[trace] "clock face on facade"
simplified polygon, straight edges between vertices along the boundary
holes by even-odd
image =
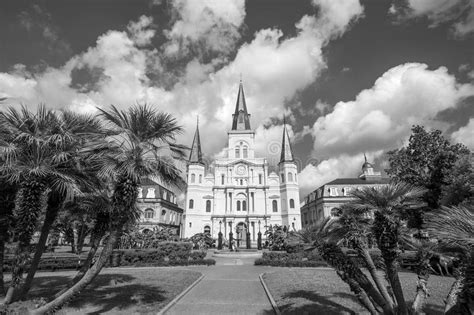
[[[239,175],[244,175],[246,173],[246,169],[245,165],[239,165],[238,167],[237,165],[236,173]]]

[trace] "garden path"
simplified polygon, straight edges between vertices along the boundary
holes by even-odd
[[[195,267],[205,276],[202,280],[188,292],[174,305],[164,314],[168,315],[195,314],[274,314],[272,306],[259,279],[259,275],[269,270],[272,267],[253,266],[255,258],[241,257],[213,257],[216,261],[216,265],[208,267]]]

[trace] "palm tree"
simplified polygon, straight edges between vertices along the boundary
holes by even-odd
[[[114,185],[114,189],[111,199],[112,211],[108,237],[103,249],[94,265],[89,269],[81,279],[61,295],[47,304],[35,310],[34,313],[39,314],[48,313],[61,307],[88,285],[100,272],[121,236],[125,225],[138,218],[136,203],[140,181],[141,177],[155,175],[167,182],[176,183],[180,181],[180,171],[174,164],[175,159],[184,157],[184,146],[175,144],[175,136],[183,130],[169,114],[157,112],[146,105],[136,105],[125,111],[118,110],[114,105],[109,110],[99,109],[101,117],[109,124],[110,131],[107,145],[100,144],[90,149],[97,154],[90,160],[100,165],[99,177],[112,179]]]
[[[385,265],[386,274],[397,303],[397,314],[408,314],[408,310],[398,274],[398,264],[397,259],[399,255],[398,247],[400,242],[401,228],[403,224],[402,217],[409,211],[421,208],[424,204],[420,201],[425,191],[421,188],[416,187],[410,184],[400,182],[376,187],[368,187],[351,192],[354,199],[351,203],[353,207],[374,213],[374,221],[372,225],[372,231],[375,237]]]
[[[340,235],[334,230],[339,228],[334,218],[326,218],[319,221],[311,227],[311,237],[315,239],[313,246],[307,249],[316,248],[322,257],[330,266],[334,268],[341,279],[348,284],[350,288],[355,294],[362,305],[372,314],[393,314],[393,310],[388,302],[356,264],[350,257],[345,254],[337,243],[340,239]]]
[[[369,251],[368,240],[371,236],[371,228],[373,221],[371,214],[367,212],[367,209],[353,206],[349,203],[341,206],[338,210],[338,215],[335,219],[334,226],[331,232],[336,238],[348,240],[357,252],[359,257],[364,261],[365,265],[369,272],[383,298],[387,301],[388,308],[394,309],[394,303],[387,289],[384,279],[377,271],[375,264]]]
[[[425,222],[428,232],[442,241],[442,244],[446,250],[451,252],[458,251],[461,259],[460,264],[455,273],[455,280],[447,297],[445,308],[445,314],[471,314],[469,307],[469,300],[474,291],[474,213],[472,208],[460,207],[445,207],[435,212],[428,214],[425,219]]]
[[[8,180],[19,184],[18,201],[15,213],[16,225],[15,233],[20,239],[17,250],[17,268],[13,273],[14,277],[4,303],[10,303],[16,298],[24,296],[28,291],[45,248],[50,229],[64,201],[72,198],[76,195],[81,193],[81,188],[89,186],[90,178],[85,177],[84,171],[80,164],[81,155],[80,148],[88,141],[102,136],[102,128],[97,119],[89,115],[80,115],[68,111],[56,112],[40,105],[35,113],[30,112],[26,107],[22,107],[20,112],[12,108],[1,114],[1,121],[4,142],[2,146],[2,155],[5,161],[0,170]],[[19,295],[15,293],[29,255],[28,249],[32,234],[37,223],[40,210],[46,206],[47,210],[36,249],[25,282]],[[32,193],[34,199],[30,198]]]

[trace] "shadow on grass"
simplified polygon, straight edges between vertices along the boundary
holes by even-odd
[[[330,315],[343,314],[356,314],[356,312],[342,304],[340,304],[331,300],[326,296],[322,296],[312,291],[299,290],[285,294],[282,298],[302,298],[312,302],[312,303],[299,306],[293,306],[293,303],[289,303],[281,306],[279,308],[283,314],[326,314]],[[342,293],[337,293],[332,295],[341,299],[349,299],[357,303],[357,299],[350,294]]]
[[[133,283],[136,278],[130,275],[118,274],[107,274],[100,275],[75,298],[67,307],[80,308],[89,308],[95,311],[87,314],[98,314],[116,309],[121,310],[133,306],[137,312],[153,311],[149,308],[155,305],[152,309],[156,309],[156,305],[166,300],[165,291],[158,286],[146,284]],[[44,297],[50,299],[58,292],[65,287],[70,278],[62,276],[49,276],[47,277],[41,277],[34,280],[34,289],[29,296],[30,299]]]

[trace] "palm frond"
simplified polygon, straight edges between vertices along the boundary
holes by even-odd
[[[425,218],[425,225],[429,233],[438,238],[450,243],[467,246],[474,247],[474,214],[472,210],[465,207],[442,207],[441,209],[427,214]]]

